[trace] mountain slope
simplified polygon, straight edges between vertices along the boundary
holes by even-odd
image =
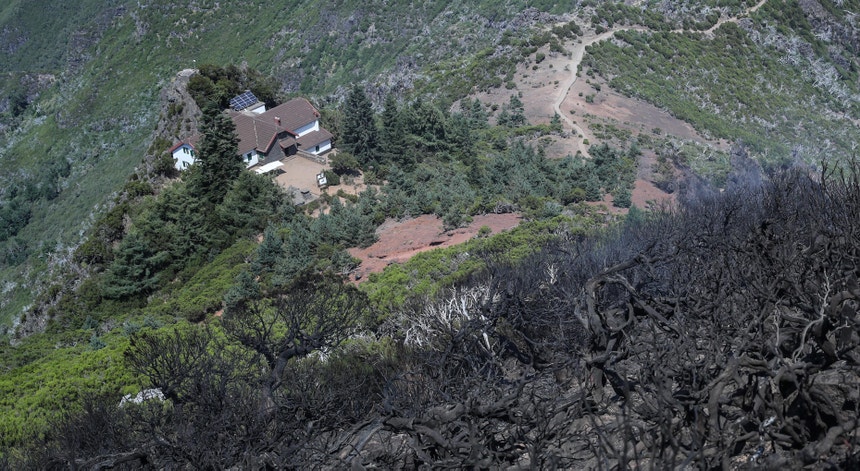
[[[268,2],[160,1],[79,1],[62,3],[14,1],[0,9],[0,55],[4,73],[0,101],[0,204],[7,208],[18,198],[15,229],[0,241],[0,268],[4,297],[0,305],[0,325],[7,325],[31,300],[38,275],[49,269],[48,259],[63,259],[69,247],[77,244],[93,213],[97,213],[140,161],[159,113],[156,105],[160,90],[178,70],[205,63],[245,64],[277,77],[284,93],[300,93],[318,96],[336,92],[345,84],[367,80],[386,72],[387,76],[374,84],[376,90],[406,92],[425,66],[450,55],[468,54],[491,43],[505,30],[528,27],[534,21],[517,19],[525,2],[425,2],[413,9],[408,2],[339,2],[322,7],[315,1]],[[537,5],[548,10],[556,4],[548,2]]]
[[[818,407],[820,391],[778,373],[790,401],[764,399],[741,429],[723,425],[747,409],[730,402],[756,392],[755,383],[736,380],[725,351],[748,353],[742,371],[754,377],[772,374],[776,363],[801,360],[841,375],[843,362],[855,361],[856,339],[839,324],[852,322],[856,185],[825,187],[809,179],[812,168],[784,177],[773,169],[794,160],[844,161],[856,141],[857,103],[856,17],[835,7],[855,8],[856,0],[767,2],[747,17],[754,0],[625,4],[586,1],[566,9],[552,2],[523,10],[524,2],[330,2],[204,2],[74,2],[63,19],[45,18],[49,3],[15,2],[0,8],[0,54],[5,54],[0,103],[0,218],[1,322],[24,312],[41,333],[4,337],[0,381],[2,445],[51,453],[61,446],[47,430],[88,430],[91,417],[104,423],[167,425],[167,436],[113,434],[127,442],[65,443],[96,461],[108,448],[133,460],[139,452],[172,459],[162,445],[196,463],[218,464],[269,455],[273,467],[312,461],[337,467],[342,457],[314,453],[330,440],[363,447],[339,431],[406,439],[425,448],[384,450],[367,462],[394,463],[441,460],[481,467],[527,463],[521,438],[548,454],[530,454],[528,460],[589,465],[568,454],[570,442],[619,462],[632,459],[614,447],[640,438],[600,430],[613,446],[587,445],[593,434],[563,435],[573,429],[556,413],[575,414],[578,434],[605,414],[622,411],[660,440],[633,442],[634,450],[673,450],[666,467],[696,459],[707,467],[754,450],[773,422],[768,415]],[[282,93],[303,92],[325,106],[338,102],[347,83],[351,94],[368,93],[359,127],[390,141],[377,155],[361,155],[366,181],[379,183],[379,191],[325,197],[303,209],[290,206],[271,182],[246,171],[218,190],[217,202],[194,171],[164,187],[134,166],[193,127],[158,98],[177,70],[205,63],[246,63],[276,77]],[[512,211],[534,221],[516,231],[472,242],[392,267],[356,292],[341,282],[357,263],[343,249],[369,243],[382,220],[432,213],[452,228],[481,213]],[[715,150],[610,115],[526,116],[527,76],[578,40],[584,63],[576,82],[586,109],[601,106],[607,86],[664,109],[726,146]],[[724,197],[682,180],[689,205],[653,220],[636,209],[605,238],[585,238],[594,227],[613,224],[614,215],[591,206],[610,193],[615,206],[631,205],[630,189],[642,160],[656,154],[668,178],[691,168],[727,190]],[[833,449],[843,464],[849,452],[825,441],[857,417],[855,402],[839,401],[850,412],[822,410],[776,425],[773,464]],[[149,387],[163,387],[173,406],[129,411],[115,407],[122,395]],[[544,145],[572,138],[589,158],[546,159]],[[361,306],[345,318],[316,297],[316,289]],[[662,362],[682,366],[644,386],[630,379]],[[254,340],[253,329],[294,338],[270,348]],[[179,361],[191,384],[158,370],[161,360]],[[759,168],[750,155],[776,175],[771,186],[757,186],[765,176],[729,170]],[[835,286],[849,293],[832,307],[815,304]],[[211,431],[221,446],[201,448],[192,428]],[[841,225],[843,238],[816,233],[831,217]],[[546,99],[561,115],[569,109],[553,90]],[[464,429],[496,432],[461,443]],[[769,324],[748,317],[764,311],[777,326],[775,341]],[[462,100],[448,113],[452,101],[480,91],[485,102]],[[708,395],[701,378],[730,389]],[[585,136],[566,136],[564,124],[598,142],[586,148]],[[71,263],[73,247],[84,238],[84,256]],[[306,433],[306,417],[317,413],[319,429]],[[739,270],[720,270],[700,262],[724,261]],[[265,451],[235,447],[244,442],[264,443]],[[376,117],[369,104],[391,98]],[[716,306],[707,302],[726,293],[736,296]],[[681,422],[683,446],[670,442]],[[771,299],[789,295],[795,304],[786,307]],[[826,310],[837,325],[813,318]],[[715,360],[700,366],[698,357],[715,352]],[[775,278],[783,283],[775,293],[766,291]],[[149,146],[155,126],[164,132]],[[342,174],[352,180],[357,162]],[[525,415],[505,415],[512,405]]]

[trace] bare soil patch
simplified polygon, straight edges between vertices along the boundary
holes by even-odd
[[[377,229],[378,241],[369,247],[349,249],[349,254],[363,261],[355,273],[356,278],[360,282],[366,279],[368,274],[381,272],[389,265],[395,263],[403,263],[416,254],[433,249],[447,247],[465,242],[477,235],[481,227],[486,226],[490,228],[493,234],[516,227],[520,222],[521,218],[519,214],[510,213],[506,214],[491,214],[475,216],[469,226],[444,232],[442,220],[434,215],[425,215],[402,221],[388,220]]]
[[[605,33],[599,36],[591,35],[564,45],[571,52],[570,56],[550,52],[547,47],[540,50],[546,55],[541,63],[528,62],[519,65],[514,79],[518,88],[511,90],[499,89],[475,95],[483,102],[501,107],[508,102],[512,94],[520,94],[527,120],[532,124],[549,123],[557,109],[563,118],[564,134],[541,138],[531,143],[542,145],[548,158],[559,158],[579,152],[587,155],[586,138],[591,145],[598,142],[591,126],[596,123],[604,124],[609,123],[633,136],[643,133],[658,133],[704,144],[725,150],[729,147],[729,142],[708,140],[686,122],[676,118],[666,111],[639,99],[631,98],[611,89],[607,84],[599,79],[586,78],[584,70],[580,77],[574,76],[584,54],[585,46],[600,40],[607,40],[612,35]],[[639,163],[640,169],[632,194],[632,202],[638,207],[645,207],[648,202],[673,201],[675,196],[665,193],[650,182],[654,155],[646,153]],[[607,195],[604,202],[614,214],[627,212],[611,206],[612,196]]]
[[[663,191],[657,187],[650,181],[646,179],[636,179],[634,187],[631,193],[631,198],[632,204],[639,208],[646,208],[653,205],[672,204],[676,201],[675,194],[670,194]]]
[[[284,173],[278,175],[275,179],[278,184],[284,188],[293,187],[302,190],[309,190],[313,194],[319,196],[321,192],[317,184],[316,175],[328,167],[327,166],[299,156],[297,156],[285,162],[281,169]]]
[[[594,135],[590,128],[592,123],[596,121],[609,122],[621,129],[625,129],[635,135],[641,132],[650,133],[654,130],[659,130],[659,134],[677,137],[726,150],[729,144],[725,141],[710,140],[701,135],[688,123],[673,116],[668,112],[642,100],[626,96],[612,89],[603,80],[589,79],[590,84],[580,78],[574,83],[560,108],[585,129],[587,138],[594,140]],[[588,103],[586,99],[590,94],[594,102]],[[599,87],[600,91],[596,90],[595,85]]]
[[[355,176],[341,176],[341,184],[329,186],[322,191],[334,196],[335,194],[342,190],[345,194],[358,195],[367,189],[367,185],[365,183],[363,174]]]

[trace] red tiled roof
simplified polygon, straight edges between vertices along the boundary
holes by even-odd
[[[328,131],[322,128],[319,130],[310,132],[302,136],[297,139],[299,150],[307,150],[314,147],[319,144],[332,139],[333,135]]]
[[[285,133],[296,135],[289,130],[276,124],[273,118],[263,119],[261,115],[246,114],[234,111],[230,111],[229,113],[235,125],[237,134],[239,138],[238,150],[241,155],[253,150],[257,150],[262,153],[268,153],[277,138],[278,134]]]
[[[277,140],[281,148],[286,149],[297,143],[300,149],[310,149],[332,138],[331,133],[324,129],[310,132],[300,138],[296,135],[295,131],[319,119],[319,113],[305,98],[296,98],[260,114],[230,110],[228,112],[234,122],[239,140],[238,150],[241,155],[254,150],[267,155]]]
[[[289,137],[278,140],[279,144],[283,149],[287,149],[292,146],[297,144],[296,143],[296,138],[292,137]]]
[[[318,111],[304,98],[295,98],[258,115],[262,120],[270,122],[275,122],[275,118],[279,118],[282,127],[291,131],[294,131],[318,119],[320,115]]]
[[[198,133],[186,139],[181,140],[171,147],[168,152],[172,153],[184,145],[189,145],[192,149],[196,149],[196,145],[199,140],[201,136]]]

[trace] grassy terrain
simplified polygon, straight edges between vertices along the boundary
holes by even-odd
[[[82,395],[94,393],[101,395],[118,396],[139,391],[140,378],[129,375],[121,354],[127,349],[130,335],[146,329],[172,328],[177,320],[210,312],[213,301],[219,306],[224,295],[232,284],[238,272],[247,267],[242,261],[252,252],[253,244],[248,240],[242,240],[226,250],[182,285],[168,287],[163,294],[143,308],[127,303],[103,303],[83,319],[67,319],[50,327],[47,332],[30,336],[17,346],[2,344],[0,351],[4,371],[0,378],[0,406],[6,413],[0,423],[0,449],[35,435],[44,434],[50,423],[66,411],[76,407]]]

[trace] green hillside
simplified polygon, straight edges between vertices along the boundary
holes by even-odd
[[[458,468],[854,468],[860,461],[858,450],[860,187],[860,33],[858,0],[596,1],[255,1],[76,1],[61,3],[10,1],[0,9],[0,411],[0,468]],[[268,176],[244,171],[226,114],[205,106],[260,83],[277,97],[306,96],[321,110],[323,123],[337,135],[328,181],[365,182],[364,191],[328,193],[300,207]],[[577,113],[575,120],[595,132],[583,151],[548,159],[548,148],[560,142],[584,142],[567,116],[526,116],[524,77],[558,57],[594,91],[584,101],[611,90],[658,107],[703,137],[697,141]],[[383,223],[432,214],[446,230],[428,244],[437,245],[477,217],[516,212],[520,226],[497,234],[485,225],[467,243],[422,253],[365,278],[349,249],[372,246]],[[206,83],[188,92],[201,108],[198,164],[174,173],[164,151],[193,124],[164,94],[178,71],[199,67]],[[634,204],[633,190],[648,182],[672,188],[671,203]],[[123,398],[156,387],[163,398],[119,406]],[[577,43],[585,53],[580,64],[570,51]]]
[[[721,26],[710,36],[696,33],[623,31],[616,34],[617,41],[604,41],[591,47],[585,64],[589,74],[606,77],[610,85],[626,94],[642,98],[670,111],[709,135],[744,143],[753,152],[781,165],[792,161],[808,161],[852,155],[860,134],[856,119],[860,112],[860,68],[856,59],[860,46],[852,12],[860,10],[860,2],[816,2],[767,2],[750,16]]]
[[[693,124],[705,134],[747,144],[750,150],[774,163],[820,159],[819,149],[848,155],[857,139],[857,43],[852,2],[793,2],[786,8],[766,4],[749,18],[719,29],[712,40],[701,35],[669,33],[673,29],[705,30],[720,18],[740,14],[755,2],[699,2],[696,8],[671,2],[642,10],[603,2],[421,2],[335,2],[321,7],[314,1],[282,2],[105,2],[83,1],[57,3],[12,1],[0,8],[0,73],[0,214],[8,227],[0,233],[0,274],[5,298],[0,303],[0,325],[7,325],[31,300],[37,278],[52,268],[66,248],[76,245],[96,213],[140,161],[158,117],[158,92],[177,71],[204,63],[246,64],[274,77],[284,94],[299,93],[323,100],[342,94],[348,84],[365,81],[377,103],[391,90],[403,97],[416,90],[452,101],[473,90],[510,83],[514,65],[548,39],[534,33],[552,18],[540,12],[578,14],[581,26],[602,29],[641,25],[656,32],[619,32],[615,41],[603,41],[590,48],[585,64],[622,92],[651,101]]]
[[[0,18],[0,55],[4,77],[0,112],[0,203],[7,210],[17,193],[17,210],[9,219],[23,222],[5,238],[0,233],[0,277],[5,285],[0,311],[0,325],[6,325],[31,301],[38,276],[51,268],[51,256],[79,242],[81,233],[141,160],[159,113],[158,93],[177,71],[204,63],[248,65],[275,77],[285,94],[296,93],[323,98],[354,82],[371,80],[383,73],[378,90],[405,93],[426,66],[451,55],[466,55],[490,44],[502,34],[497,26],[516,16],[525,2],[462,4],[458,2],[425,2],[417,9],[403,2],[338,2],[321,9],[316,2],[209,1],[181,3],[164,1],[122,2],[75,1],[58,4],[47,2],[13,2],[4,6]],[[27,99],[23,109],[15,109],[12,103],[23,95]],[[46,77],[40,87],[32,84],[36,73]],[[552,2],[536,5],[545,9],[557,8]],[[470,41],[454,40],[468,34]]]

